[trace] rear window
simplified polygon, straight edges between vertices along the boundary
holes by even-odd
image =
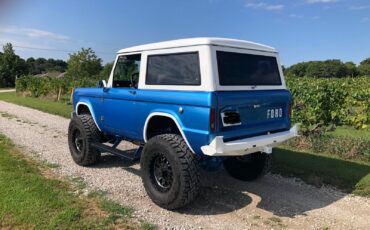
[[[225,86],[232,86],[239,85],[254,86],[258,85],[267,86],[277,86],[282,85],[278,66],[277,61],[275,57],[247,54],[221,51],[217,51],[217,61],[218,65],[219,81],[220,85]]]
[[[148,56],[147,72],[146,77],[146,84],[151,85],[200,85],[201,83],[199,61],[199,57],[197,51],[192,53],[182,53],[174,54],[158,55],[154,55]]]

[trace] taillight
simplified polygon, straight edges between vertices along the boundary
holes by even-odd
[[[238,111],[223,111],[221,114],[222,121],[224,126],[226,127],[227,126],[241,125],[241,120],[240,115]]]
[[[211,131],[215,131],[216,127],[216,110],[215,108],[211,108],[210,113],[210,129]]]
[[[290,120],[292,113],[292,104],[289,104],[288,109],[288,116]]]

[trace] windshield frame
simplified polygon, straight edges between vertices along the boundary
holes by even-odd
[[[234,91],[257,90],[269,90],[286,89],[286,85],[278,53],[276,52],[269,52],[256,50],[236,48],[228,47],[216,46],[212,46],[212,56],[213,70],[213,74],[215,82],[214,83],[216,87],[216,91]],[[246,85],[222,85],[220,84],[218,68],[217,55],[217,51],[230,52],[255,55],[267,56],[276,58],[277,63],[279,71],[280,78],[282,85],[258,85],[254,86]]]

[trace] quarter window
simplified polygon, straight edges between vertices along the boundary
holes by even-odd
[[[282,85],[277,61],[276,57],[268,56],[256,55],[240,53],[217,51],[217,58],[219,78],[219,82],[221,86],[278,86]]]
[[[154,55],[148,56],[147,72],[146,77],[146,84],[151,85],[200,85],[201,83],[200,71],[199,60],[199,56],[197,52],[191,53],[183,53],[160,55]]]

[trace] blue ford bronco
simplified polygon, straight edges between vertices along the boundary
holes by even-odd
[[[212,171],[222,166],[232,177],[245,181],[253,180],[268,172],[271,162],[272,147],[297,135],[298,129],[297,125],[291,127],[290,117],[292,97],[286,87],[277,51],[272,47],[240,40],[216,38],[193,38],[149,44],[119,50],[108,82],[100,81],[97,88],[80,88],[75,90],[73,98],[73,111],[68,133],[69,148],[74,161],[81,166],[87,166],[97,162],[104,151],[131,160],[140,160],[142,181],[149,197],[158,205],[167,209],[179,208],[191,202],[197,195],[199,188],[199,166]],[[137,152],[119,150],[119,145],[122,140],[129,141],[138,145]]]

